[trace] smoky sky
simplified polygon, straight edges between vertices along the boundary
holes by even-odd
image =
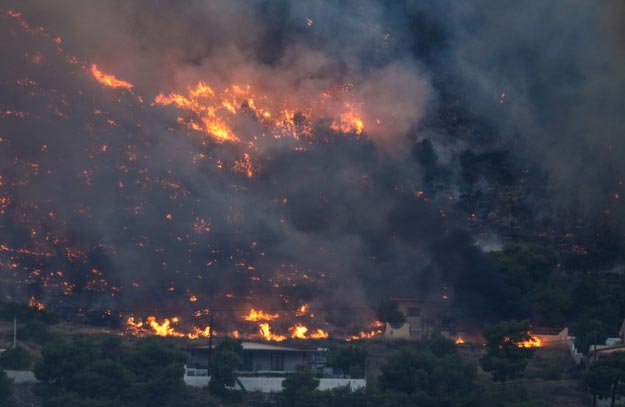
[[[32,27],[44,27],[49,36],[25,31],[16,18],[3,14],[1,20],[0,111],[24,112],[21,118],[7,113],[0,120],[0,195],[5,197],[0,218],[0,242],[11,250],[1,253],[4,295],[19,299],[34,295],[51,304],[70,302],[87,307],[166,310],[220,308],[232,315],[249,306],[290,310],[306,303],[319,310],[320,321],[335,324],[371,322],[375,305],[387,296],[438,299],[448,292],[462,315],[497,309],[489,318],[528,315],[527,305],[512,288],[506,286],[485,251],[487,241],[538,240],[570,255],[573,246],[585,245],[588,255],[607,259],[601,267],[620,265],[625,227],[623,205],[623,113],[625,97],[622,7],[573,1],[532,1],[516,4],[481,1],[157,1],[8,2],[3,11],[14,10]],[[337,133],[327,126],[338,105],[326,104],[313,124],[313,138],[303,146],[289,138],[262,138],[250,149],[248,143],[261,129],[252,117],[237,124],[243,143],[216,143],[177,124],[178,110],[151,104],[158,93],[182,92],[200,80],[219,90],[234,83],[249,85],[259,93],[306,107],[327,89],[350,83],[350,96],[362,103],[364,134]],[[101,87],[84,67],[92,64],[134,84],[133,93]],[[251,179],[236,168],[248,152],[255,172]],[[589,267],[582,260],[570,267]]]

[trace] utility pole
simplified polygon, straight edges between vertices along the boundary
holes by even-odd
[[[211,364],[212,360],[212,351],[213,331],[213,312],[210,313],[209,332],[209,339],[208,360],[208,375],[210,375]]]
[[[13,348],[16,348],[16,317],[14,317],[14,327],[13,344]]]

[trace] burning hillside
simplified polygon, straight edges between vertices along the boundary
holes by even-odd
[[[57,3],[7,1],[0,13],[0,54],[5,63],[0,68],[0,274],[3,298],[44,307],[71,316],[87,314],[137,335],[152,334],[199,338],[215,333],[280,341],[289,338],[368,338],[382,332],[373,310],[381,299],[401,295],[440,299],[442,295],[464,312],[488,318],[526,316],[525,299],[505,283],[484,251],[485,243],[514,235],[555,242],[577,257],[597,256],[617,263],[622,253],[617,243],[605,257],[593,242],[620,235],[622,214],[619,162],[610,167],[618,181],[592,185],[592,205],[560,204],[560,180],[575,172],[571,163],[557,164],[542,147],[546,158],[536,161],[525,146],[535,132],[541,140],[553,124],[532,113],[540,103],[523,105],[533,94],[514,81],[503,84],[471,64],[458,43],[468,34],[443,25],[436,7],[420,8],[409,2],[398,8],[375,1],[310,4],[226,1],[197,4],[130,2],[121,8],[106,0],[93,7],[66,0]],[[616,157],[621,144],[607,135],[587,150]],[[572,126],[561,133],[579,135]],[[480,71],[479,81],[466,73]]]

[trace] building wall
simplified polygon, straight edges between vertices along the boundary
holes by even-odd
[[[251,351],[252,357],[252,367],[253,371],[271,371],[271,360],[273,355],[281,355],[283,358],[283,371],[290,372],[295,372],[298,367],[310,364],[308,363],[305,352],[267,352]]]
[[[280,392],[283,390],[282,383],[285,377],[239,377],[240,381],[247,391],[257,391],[265,393]],[[366,387],[366,379],[350,379],[328,378],[320,378],[319,390],[326,390],[349,385],[352,390],[354,390]],[[211,377],[205,376],[188,376],[184,375],[184,380],[187,385],[193,387],[204,387],[208,385]],[[232,389],[241,390],[237,383]]]

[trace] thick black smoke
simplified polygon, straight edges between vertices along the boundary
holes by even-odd
[[[403,296],[437,299],[448,292],[465,315],[491,310],[490,318],[526,315],[526,304],[503,282],[483,249],[487,241],[514,238],[543,240],[571,256],[571,267],[613,266],[622,260],[625,223],[623,180],[623,102],[625,96],[622,22],[608,5],[566,1],[496,4],[480,1],[251,1],[79,1],[7,2],[0,21],[0,113],[0,198],[0,234],[3,294],[17,299],[33,295],[50,304],[172,312],[210,307],[231,316],[243,313],[251,306],[267,309],[294,309],[307,302],[329,323],[370,321],[372,308],[381,298]],[[183,91],[201,80],[220,90],[234,82],[303,106],[328,89],[350,83],[354,99],[363,102],[364,134],[336,133],[327,126],[336,106],[328,106],[314,124],[314,138],[303,145],[286,138],[258,140],[251,155],[255,175],[249,179],[239,167],[249,144],[216,143],[178,125],[176,109],[150,105],[159,92]],[[91,63],[135,85],[133,93],[101,87],[86,70]],[[262,131],[252,116],[238,124],[245,141]]]

